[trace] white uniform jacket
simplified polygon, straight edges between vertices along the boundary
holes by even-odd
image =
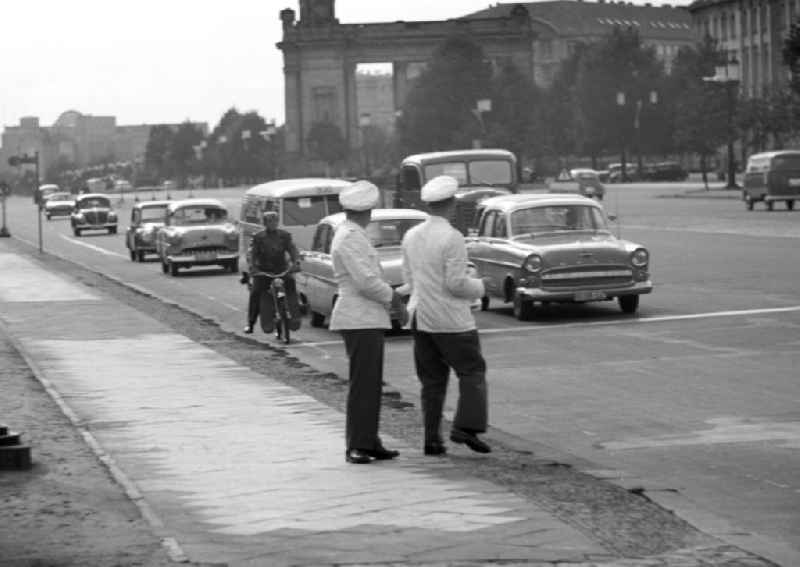
[[[393,295],[392,287],[383,279],[378,253],[371,244],[364,229],[351,221],[346,221],[337,229],[332,241],[331,250],[334,277],[338,285],[338,298],[332,312],[329,328],[333,330],[391,328],[391,323],[388,308]]]

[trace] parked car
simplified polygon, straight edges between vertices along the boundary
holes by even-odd
[[[748,160],[744,181],[742,196],[748,210],[753,210],[755,202],[763,201],[769,211],[773,211],[775,201],[784,201],[787,210],[793,210],[795,201],[800,199],[800,150],[782,150],[751,155]]]
[[[156,235],[159,228],[164,225],[164,221],[170,201],[145,201],[134,204],[131,211],[130,224],[126,232],[126,244],[132,261],[144,262],[146,254],[156,254]]]
[[[75,205],[75,198],[67,192],[48,193],[44,198],[44,206],[43,208],[46,219],[49,220],[54,216],[64,216],[69,217],[74,209]]]
[[[107,195],[99,193],[89,193],[76,196],[75,206],[70,216],[71,225],[75,236],[80,236],[85,230],[105,230],[110,234],[116,234],[118,222],[117,215],[113,210],[110,199]]]
[[[685,181],[688,177],[688,173],[678,162],[672,161],[664,161],[643,166],[642,179],[649,181]]]
[[[640,179],[640,173],[636,164],[632,163],[626,163],[624,178],[622,172],[622,165],[619,163],[614,163],[609,165],[608,170],[608,176],[607,183],[616,183],[636,181]]]
[[[158,229],[156,235],[156,250],[162,265],[162,271],[176,277],[180,268],[189,268],[196,266],[218,265],[232,272],[238,272],[239,253],[238,248],[239,232],[229,217],[227,209],[218,199],[187,199],[169,203],[167,209],[163,226]]]
[[[42,207],[47,197],[52,194],[57,193],[62,191],[59,186],[55,184],[44,184],[40,186],[34,191],[33,198],[34,203]]]
[[[638,309],[640,295],[650,293],[653,287],[648,269],[650,258],[648,250],[642,245],[616,238],[609,228],[604,210],[596,200],[581,196],[565,194],[522,194],[492,198],[484,201],[482,215],[476,235],[466,238],[468,255],[482,277],[487,278],[487,297],[483,308],[488,307],[488,300],[493,297],[512,304],[514,315],[522,321],[533,317],[535,304],[578,303],[616,299],[624,313],[633,313]]]
[[[323,218],[317,225],[310,250],[301,251],[301,270],[296,276],[297,286],[300,302],[308,307],[311,317],[311,326],[321,327],[332,311],[336,299],[337,287],[334,279],[330,248],[335,231],[345,220],[345,213],[340,212]],[[428,218],[428,213],[415,209],[372,209],[371,222],[367,225],[366,232],[379,255],[385,279],[395,288],[402,284],[401,264],[402,260],[401,243],[403,237],[408,230]],[[393,319],[393,326],[399,327],[399,313]]]
[[[573,193],[602,200],[605,193],[605,187],[601,182],[597,171],[587,168],[573,168],[556,178],[549,186],[549,190],[553,192],[564,193]]]

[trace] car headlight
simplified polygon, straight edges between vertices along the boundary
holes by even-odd
[[[543,263],[542,259],[539,255],[533,254],[528,256],[522,266],[523,270],[530,272],[537,272],[541,271]]]
[[[77,220],[83,220],[84,218],[84,214],[80,212],[79,212],[74,215]]]
[[[109,220],[116,220],[117,216],[115,212],[109,212],[108,217]]]
[[[630,259],[632,264],[637,267],[643,267],[647,265],[649,261],[649,254],[647,250],[643,248],[638,248],[631,254]]]

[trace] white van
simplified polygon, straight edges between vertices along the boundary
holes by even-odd
[[[240,253],[245,255],[252,235],[263,229],[262,214],[271,210],[279,212],[279,227],[291,233],[298,250],[310,250],[315,227],[320,220],[330,214],[341,211],[338,196],[341,191],[350,186],[351,182],[342,179],[320,178],[295,178],[276,180],[255,186],[244,193],[240,214]]]

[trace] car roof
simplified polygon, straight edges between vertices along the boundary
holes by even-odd
[[[458,150],[434,152],[423,153],[410,155],[403,159],[403,164],[411,164],[432,163],[452,160],[455,159],[493,159],[491,158],[516,159],[513,153],[504,149],[466,149],[464,150]]]
[[[39,190],[49,190],[54,189],[58,190],[61,188],[56,184],[43,184],[39,186]]]
[[[800,155],[800,150],[777,150],[775,151],[763,152],[755,154],[750,155],[748,159],[751,160],[755,159],[756,160],[764,159],[765,160],[781,155]]]
[[[392,219],[415,219],[426,220],[430,215],[426,212],[418,209],[402,208],[377,208],[371,210],[371,221],[380,221]],[[326,222],[332,226],[337,227],[346,220],[346,216],[344,212],[338,212],[325,217],[319,222]]]
[[[169,200],[151,200],[149,201],[142,201],[135,204],[133,208],[141,208],[161,206],[167,206],[173,202]]]
[[[110,200],[110,199],[109,195],[101,193],[83,193],[85,194],[80,194],[76,196],[76,199],[94,198],[101,197]]]
[[[600,205],[593,199],[581,195],[566,193],[531,193],[527,194],[518,194],[494,197],[484,200],[481,205],[485,208],[499,209],[504,211],[508,211],[530,205],[585,205],[594,206],[600,208]]]
[[[245,196],[257,196],[279,198],[298,196],[313,196],[308,191],[318,188],[330,189],[320,194],[331,193],[337,193],[353,184],[351,182],[343,179],[333,178],[325,178],[309,177],[307,178],[296,178],[276,180],[254,186],[245,192]]]
[[[170,212],[186,206],[211,206],[226,209],[222,202],[216,199],[204,198],[193,198],[191,199],[186,199],[170,202],[168,208]]]

